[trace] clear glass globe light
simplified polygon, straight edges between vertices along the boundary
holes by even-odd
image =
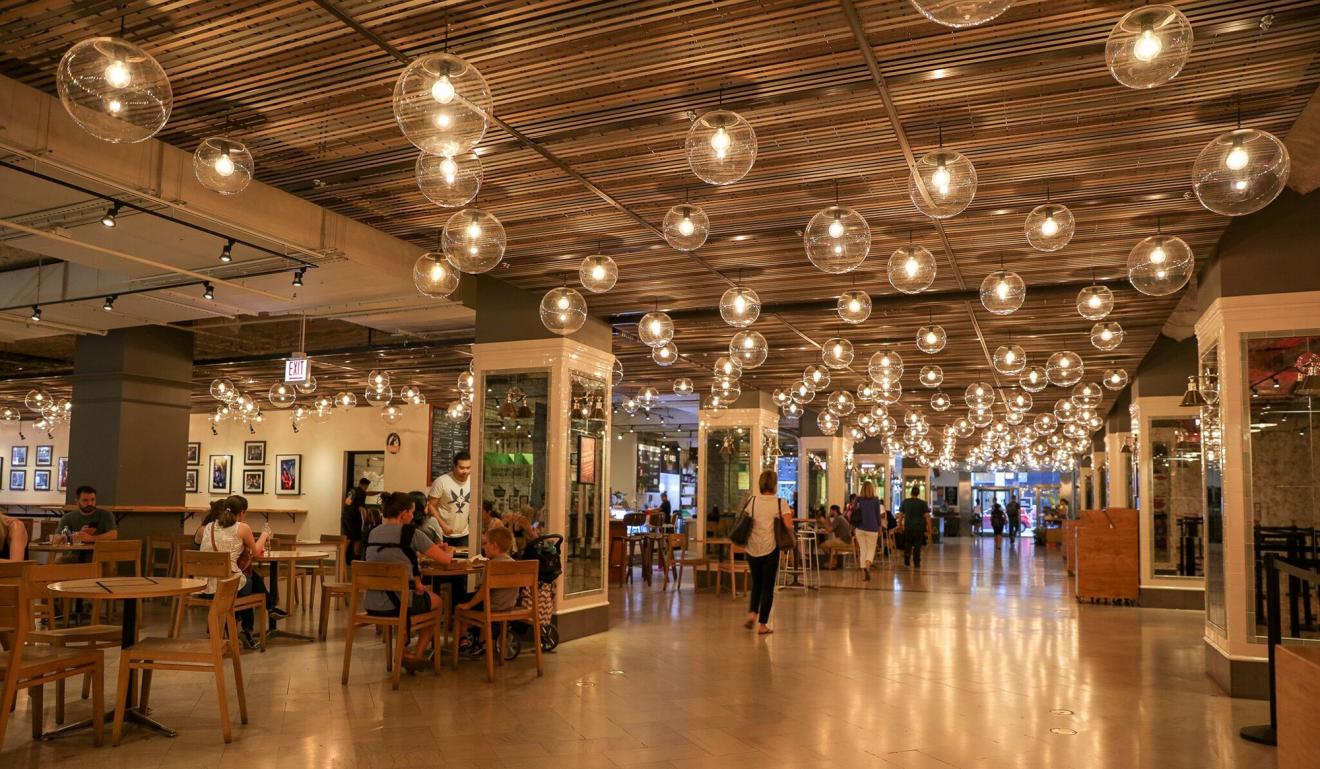
[[[887,382],[898,382],[901,378],[904,371],[904,363],[900,354],[896,352],[882,350],[873,354],[868,361],[868,376],[878,384],[882,385]]]
[[[871,244],[871,230],[863,216],[853,209],[835,205],[821,210],[810,220],[803,234],[804,247],[809,261],[821,271],[832,274],[842,274],[856,269],[868,256]]]
[[[1002,374],[1012,376],[1020,373],[1027,366],[1027,356],[1021,345],[1011,344],[1002,345],[997,348],[993,356],[993,365],[996,371]]]
[[[660,311],[654,311],[644,315],[638,324],[638,334],[640,341],[650,347],[660,347],[672,341],[674,334],[674,323],[668,314]]]
[[[1071,396],[1072,401],[1079,406],[1093,408],[1099,404],[1103,398],[1103,391],[1099,384],[1085,382],[1076,385]]]
[[[657,366],[666,367],[672,365],[678,358],[678,351],[676,345],[672,342],[660,347],[651,348],[653,361]]]
[[[378,389],[374,387],[368,387],[364,393],[364,399],[369,405],[377,407],[382,407],[388,404],[393,398],[393,388],[387,385],[384,389]]]
[[[953,217],[965,210],[974,198],[977,186],[977,173],[971,161],[959,152],[941,149],[924,156],[917,161],[916,170],[909,176],[909,195],[916,208],[931,218],[940,219]]]
[[[672,389],[675,394],[684,395],[692,393],[694,389],[694,383],[690,378],[682,377],[674,380],[672,385]]]
[[[709,184],[726,185],[738,181],[750,171],[757,155],[757,139],[753,126],[737,113],[725,110],[715,110],[702,115],[694,121],[686,136],[685,147],[689,165],[694,174]]]
[[[1258,211],[1273,201],[1287,184],[1290,171],[1290,154],[1283,142],[1266,131],[1240,128],[1217,136],[1202,149],[1193,165],[1192,186],[1199,200],[1208,210],[1227,216],[1240,216]]]
[[[452,423],[460,423],[468,420],[470,414],[470,410],[467,404],[460,399],[449,403],[445,410],[445,416],[446,420]]]
[[[546,329],[560,335],[570,335],[581,329],[585,323],[587,315],[587,307],[584,297],[574,288],[562,286],[547,291],[540,303],[539,309],[542,322]]]
[[[1102,351],[1111,351],[1120,345],[1124,337],[1124,330],[1118,322],[1111,321],[1094,324],[1090,332],[1090,340],[1094,347]]]
[[[339,391],[334,397],[334,406],[341,409],[351,409],[356,407],[357,403],[357,397],[354,393],[346,391]]]
[[[1076,353],[1071,351],[1060,351],[1051,355],[1046,364],[1046,373],[1050,383],[1062,387],[1070,387],[1076,384],[1084,375],[1085,371],[1082,358]]]
[[[237,194],[246,188],[253,178],[254,170],[254,160],[244,144],[226,137],[212,136],[202,140],[193,155],[193,166],[194,176],[203,187],[223,195]]]
[[[927,365],[922,368],[919,374],[919,382],[924,386],[932,388],[938,387],[944,382],[944,374],[941,367],[937,365]]]
[[[314,375],[308,375],[305,381],[294,383],[294,387],[297,392],[306,395],[312,395],[317,389],[318,383]]]
[[[210,383],[209,391],[212,397],[224,403],[230,402],[237,394],[236,388],[232,381],[226,378],[217,378]],[[49,394],[42,391],[35,390],[28,393],[24,400],[28,408],[36,410],[34,402],[44,405],[42,398],[49,399]]]
[[[459,285],[460,272],[451,265],[441,252],[428,252],[421,255],[415,263],[413,270],[413,282],[419,293],[430,298],[448,298]]]
[[[740,379],[742,372],[742,366],[739,358],[727,356],[721,356],[717,358],[713,368],[713,373],[717,379],[724,378],[734,380]]]
[[[480,209],[473,209],[458,211],[448,219],[442,233],[442,250],[450,264],[461,271],[470,274],[486,273],[500,263],[507,244],[507,237],[504,227],[495,216]]]
[[[1195,268],[1195,259],[1189,246],[1180,238],[1158,234],[1142,240],[1130,251],[1127,264],[1129,281],[1141,293],[1152,296],[1165,296],[1176,292],[1187,284]]]
[[[761,302],[758,295],[753,289],[742,286],[734,286],[725,291],[721,297],[719,308],[721,317],[727,324],[736,328],[744,328],[751,325],[758,319],[761,308]]]
[[[1030,410],[1033,405],[1033,400],[1031,394],[1021,391],[1017,391],[1007,398],[1007,404],[1009,411],[1017,413],[1024,413]]]
[[[823,411],[818,414],[816,424],[821,433],[825,435],[834,435],[838,430],[840,426],[840,420],[831,411]]]
[[[946,412],[952,405],[952,399],[945,393],[941,390],[931,395],[930,404],[932,409],[938,412]]]
[[[740,361],[744,370],[757,368],[766,360],[768,353],[768,345],[763,335],[753,330],[744,330],[735,334],[729,343],[729,355]]]
[[[116,143],[136,143],[151,138],[166,124],[172,110],[172,90],[166,73],[156,60],[142,49],[124,40],[110,37],[94,37],[82,41],[69,48],[60,60],[56,74],[56,86],[62,104],[69,115],[84,131],[101,140]]]
[[[878,402],[886,406],[896,404],[901,398],[903,390],[901,383],[897,378],[892,380],[885,380],[878,383],[876,398]]]
[[[841,390],[831,393],[826,402],[828,411],[840,417],[847,416],[853,412],[855,408],[855,400],[851,393],[844,390]]]
[[[1104,371],[1101,382],[1104,387],[1112,391],[1118,391],[1123,389],[1127,384],[1129,380],[1126,370],[1121,368],[1112,368]]]
[[[916,345],[920,351],[930,354],[936,354],[942,351],[947,343],[947,334],[944,328],[938,324],[933,324],[928,326],[923,326],[918,330],[916,338]]]
[[[579,277],[581,285],[591,293],[601,293],[608,292],[616,285],[618,277],[618,266],[610,256],[600,254],[586,256],[582,261],[579,268]]]
[[[999,315],[1008,315],[1020,308],[1025,301],[1026,291],[1025,283],[1019,275],[1012,271],[998,270],[987,275],[980,287],[981,304],[991,313]]]
[[[367,380],[368,389],[383,390],[390,388],[391,378],[389,372],[384,370],[372,370],[369,374]]]
[[[1069,243],[1075,233],[1075,221],[1072,213],[1067,207],[1059,204],[1047,203],[1033,209],[1026,219],[1024,229],[1027,240],[1034,249],[1044,252],[1058,251]]]
[[[666,214],[662,222],[662,232],[667,244],[679,251],[692,251],[698,249],[706,242],[709,232],[709,217],[699,206],[685,203],[672,207]]]
[[[790,396],[793,401],[800,404],[804,404],[808,403],[815,397],[816,389],[809,383],[805,381],[799,381],[793,385]]]
[[[1032,393],[1039,392],[1049,385],[1048,371],[1043,367],[1036,365],[1032,365],[1023,370],[1019,375],[1018,380],[1019,386],[1024,390]]]
[[[865,322],[870,316],[872,308],[871,298],[866,291],[859,289],[850,289],[840,294],[837,304],[837,312],[840,320],[851,325],[856,325]]]
[[[268,392],[268,399],[272,406],[276,408],[287,408],[295,402],[297,396],[297,392],[291,385],[281,382],[272,385]]]
[[[1105,58],[1111,74],[1120,84],[1133,89],[1150,89],[1171,80],[1182,70],[1188,59],[1193,45],[1193,33],[1191,24],[1183,14],[1171,5],[1147,5],[1127,13],[1112,29],[1106,41]]]
[[[989,409],[994,403],[997,396],[994,387],[986,382],[975,382],[968,385],[964,392],[964,399],[967,406],[971,409]]]
[[[932,21],[951,28],[964,28],[976,26],[991,21],[1013,6],[1016,0],[911,0],[912,5],[924,16]]]
[[[841,338],[830,338],[821,347],[822,361],[827,368],[834,369],[844,369],[851,365],[854,358],[854,347],[848,340]]]
[[[803,380],[809,383],[817,390],[821,390],[828,386],[831,380],[830,369],[824,365],[818,364],[811,364],[804,369]]]
[[[477,69],[463,59],[448,53],[441,52],[419,56],[405,68],[395,83],[392,102],[395,119],[405,137],[420,150],[431,155],[453,157],[472,150],[485,135],[494,102],[487,83]]]
[[[470,152],[452,156],[439,156],[422,152],[415,162],[414,175],[420,192],[433,203],[444,208],[459,208],[471,202],[479,192],[483,178],[483,171],[479,158]]]
[[[1078,294],[1076,305],[1079,314],[1086,319],[1096,321],[1101,320],[1107,316],[1112,310],[1114,302],[1114,294],[1107,286],[1099,285],[1092,285],[1081,289]]]
[[[920,293],[932,284],[936,276],[936,262],[930,251],[923,247],[914,245],[906,245],[894,250],[887,263],[887,274],[890,284],[898,291],[908,294]]]

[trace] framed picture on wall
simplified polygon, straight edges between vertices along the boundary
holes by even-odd
[[[33,471],[33,491],[51,491],[51,470],[47,469],[38,469]]]
[[[246,441],[244,444],[244,465],[266,465],[266,441]]]
[[[35,455],[35,466],[40,467],[51,467],[53,464],[53,445],[37,445]]]
[[[208,469],[208,489],[211,494],[229,494],[231,486],[231,476],[233,461],[232,455],[210,455]]]
[[[199,491],[199,481],[198,476],[199,470],[196,468],[187,468],[185,475],[185,492],[191,493],[195,493]]]
[[[285,454],[276,456],[277,485],[275,491],[276,495],[301,495],[301,454]]]
[[[57,461],[57,470],[56,474],[57,482],[57,490],[62,491],[67,490],[68,484],[68,457],[60,457]]]
[[[200,450],[201,446],[200,442],[189,442],[187,445],[187,456],[186,465],[195,467],[200,465]]]
[[[264,469],[246,469],[243,471],[242,494],[264,494],[264,483],[265,473]]]
[[[26,487],[26,470],[17,470],[11,469],[9,473],[9,478],[8,489],[12,491],[24,490]]]
[[[584,484],[597,484],[596,451],[596,438],[592,436],[579,436],[578,451],[578,482]]]
[[[24,445],[19,446],[13,446],[11,449],[11,459],[10,463],[11,467],[26,467],[28,463],[28,447]]]

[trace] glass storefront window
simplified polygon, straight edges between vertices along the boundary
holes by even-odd
[[[710,429],[706,437],[705,487],[706,503],[711,512],[718,508],[720,521],[718,534],[722,535],[750,493],[752,481],[750,463],[751,452],[750,435],[745,427]]]
[[[1198,418],[1154,418],[1149,421],[1150,473],[1151,542],[1153,573],[1158,576],[1198,577],[1204,575],[1203,522],[1202,509],[1201,432]]]
[[[572,595],[603,590],[605,577],[603,545],[606,523],[603,469],[606,422],[606,411],[610,407],[605,397],[605,382],[574,372],[570,372],[572,406],[569,421],[568,508],[566,537],[565,594]]]

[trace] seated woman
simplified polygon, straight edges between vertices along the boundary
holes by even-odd
[[[443,564],[453,561],[453,549],[446,545],[432,542],[427,535],[413,525],[415,505],[411,495],[401,492],[381,494],[382,523],[369,531],[365,548],[365,560],[369,562],[404,563],[411,565],[413,592],[405,598],[390,591],[368,590],[364,600],[364,610],[375,616],[396,616],[403,600],[407,600],[407,615],[430,612],[440,607],[441,603],[439,596],[424,587],[417,562],[420,555]],[[433,628],[427,628],[420,632],[416,643],[404,649],[403,662],[405,669],[412,671],[426,667],[428,663],[423,653],[432,642]]]
[[[249,502],[242,496],[234,495],[213,502],[206,522],[193,536],[203,552],[223,552],[229,554],[231,572],[240,578],[238,596],[246,596],[255,593],[264,594],[269,627],[273,630],[276,620],[288,615],[276,606],[276,596],[268,591],[262,575],[254,570],[245,574],[239,566],[240,559],[249,560],[264,553],[268,535],[265,531],[255,539],[252,530],[245,520]],[[250,608],[237,613],[242,643],[249,649],[259,649],[259,644],[253,635],[255,612]],[[213,596],[219,580],[208,577],[205,593]]]
[[[28,541],[27,530],[22,521],[16,518],[11,518],[0,511],[0,561],[7,561],[16,562],[25,560]]]
[[[439,543],[443,541],[444,534],[438,518],[428,510],[426,503],[426,494],[420,491],[408,492],[414,503],[414,526],[423,533],[434,543]]]

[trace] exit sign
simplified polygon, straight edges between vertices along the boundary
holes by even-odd
[[[285,368],[284,381],[290,383],[302,383],[307,381],[310,375],[310,361],[306,358],[293,358],[285,360]]]

